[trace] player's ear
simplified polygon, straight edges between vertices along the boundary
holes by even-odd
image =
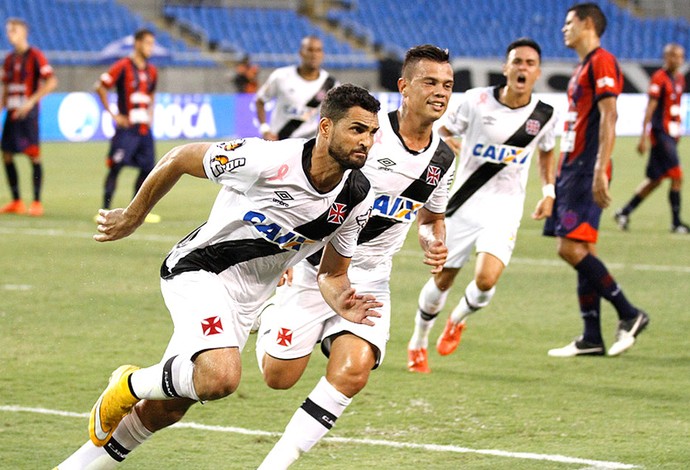
[[[332,120],[326,117],[322,117],[319,122],[319,132],[324,138],[328,139],[333,130],[333,126],[334,124]]]
[[[407,82],[405,78],[401,77],[399,77],[397,83],[398,89],[400,94],[404,97],[408,96],[405,90],[407,86]]]

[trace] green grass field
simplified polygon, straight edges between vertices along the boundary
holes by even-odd
[[[431,375],[423,376],[406,372],[406,344],[411,332],[418,293],[428,276],[413,233],[397,259],[392,281],[394,317],[386,361],[341,418],[331,435],[293,466],[297,469],[353,469],[361,466],[384,469],[551,469],[642,468],[687,469],[690,465],[690,365],[689,341],[690,236],[671,234],[666,184],[633,214],[630,233],[622,233],[613,225],[611,208],[604,212],[599,251],[630,299],[650,312],[652,322],[635,347],[619,358],[553,359],[545,351],[566,344],[582,330],[575,295],[575,273],[556,257],[554,240],[540,236],[541,224],[527,218],[541,191],[533,167],[525,217],[514,256],[489,307],[471,319],[458,352],[446,358],[430,351]],[[163,257],[176,241],[205,220],[218,187],[206,181],[185,179],[155,208],[163,223],[144,226],[128,240],[99,245],[90,238],[96,229],[92,219],[100,204],[106,143],[45,144],[45,217],[36,219],[7,215],[0,217],[0,469],[53,468],[87,439],[87,414],[114,368],[126,362],[145,366],[158,362],[171,332],[171,323],[159,292],[158,270]],[[245,349],[243,382],[235,396],[193,408],[183,422],[200,425],[165,429],[131,455],[122,469],[249,469],[258,466],[293,413],[325,371],[322,355],[315,355],[302,381],[292,391],[273,391],[264,386],[255,364],[253,336]],[[615,151],[614,208],[624,204],[641,178],[645,162],[632,151],[636,140],[619,138]],[[135,172],[122,173],[115,204],[125,205],[130,196]],[[611,345],[616,324],[615,313],[607,303],[603,308],[605,339]],[[23,157],[18,162],[24,195],[30,194],[28,165]],[[448,305],[457,301],[473,269],[462,272]],[[0,178],[0,204],[9,200],[4,175]],[[690,191],[686,190],[684,218],[690,220]],[[448,313],[448,307],[432,333],[434,342]],[[680,148],[687,159],[690,149],[687,138]],[[159,142],[159,155],[173,144]]]

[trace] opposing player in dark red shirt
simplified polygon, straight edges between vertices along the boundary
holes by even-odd
[[[671,232],[676,233],[690,233],[690,227],[680,220],[682,173],[677,147],[680,136],[681,117],[680,113],[681,99],[685,86],[685,76],[679,71],[684,62],[684,48],[678,44],[670,43],[665,46],[663,53],[664,66],[653,74],[648,91],[649,99],[643,122],[643,129],[637,149],[641,155],[646,154],[648,129],[651,146],[645,178],[627,205],[615,213],[615,220],[622,230],[628,230],[630,213],[667,178],[671,179],[669,198],[672,214],[672,223]]]
[[[596,244],[601,213],[610,204],[609,183],[617,117],[616,100],[622,89],[623,78],[615,57],[600,47],[600,39],[606,28],[606,18],[599,7],[592,3],[576,4],[568,10],[563,31],[565,45],[576,51],[581,61],[571,78],[568,88],[569,107],[564,133],[561,139],[561,155],[556,182],[556,198],[554,210],[544,227],[544,235],[558,237],[558,254],[577,271],[579,305],[584,324],[584,334],[564,347],[550,350],[548,354],[554,357],[570,357],[584,355],[606,355],[601,333],[600,314],[600,302],[602,297],[611,303],[617,311],[619,322],[614,343],[607,353],[611,356],[621,354],[635,343],[636,336],[645,328],[649,321],[648,315],[631,304],[604,264],[596,255]]]
[[[152,54],[155,43],[155,35],[151,30],[141,29],[134,34],[134,49],[130,56],[119,60],[105,73],[101,75],[96,90],[105,109],[109,111],[116,125],[116,130],[112,139],[107,161],[109,169],[105,183],[103,208],[110,209],[119,173],[124,166],[131,166],[139,168],[139,173],[134,190],[135,194],[155,164],[155,152],[152,132],[154,97],[157,80],[157,68],[148,62]],[[114,87],[117,94],[117,113],[110,109],[107,97],[107,90]],[[156,215],[148,214],[147,222],[157,222],[160,218]]]
[[[13,200],[0,209],[0,213],[9,213],[22,214],[27,212],[26,206],[20,197],[17,168],[14,163],[14,154],[23,152],[30,158],[33,169],[33,192],[34,199],[28,210],[29,215],[42,216],[44,211],[40,198],[42,185],[42,166],[40,157],[39,134],[39,102],[42,97],[54,90],[57,86],[57,80],[50,65],[41,51],[28,43],[28,25],[22,18],[9,18],[6,22],[6,32],[8,40],[14,50],[6,56],[2,70],[2,82],[4,86],[1,106],[8,110],[3,129],[1,145],[5,169]]]

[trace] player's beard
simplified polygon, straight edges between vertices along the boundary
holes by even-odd
[[[358,169],[364,166],[366,159],[360,159],[351,154],[356,150],[367,153],[365,149],[358,149],[346,150],[343,146],[334,142],[329,144],[328,151],[330,156],[345,169]]]

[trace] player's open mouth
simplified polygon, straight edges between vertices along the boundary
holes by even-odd
[[[445,103],[441,102],[430,102],[431,105],[435,108],[439,110],[443,110],[445,107]]]
[[[521,84],[524,84],[526,81],[526,77],[523,75],[519,75],[517,78],[517,82]]]

